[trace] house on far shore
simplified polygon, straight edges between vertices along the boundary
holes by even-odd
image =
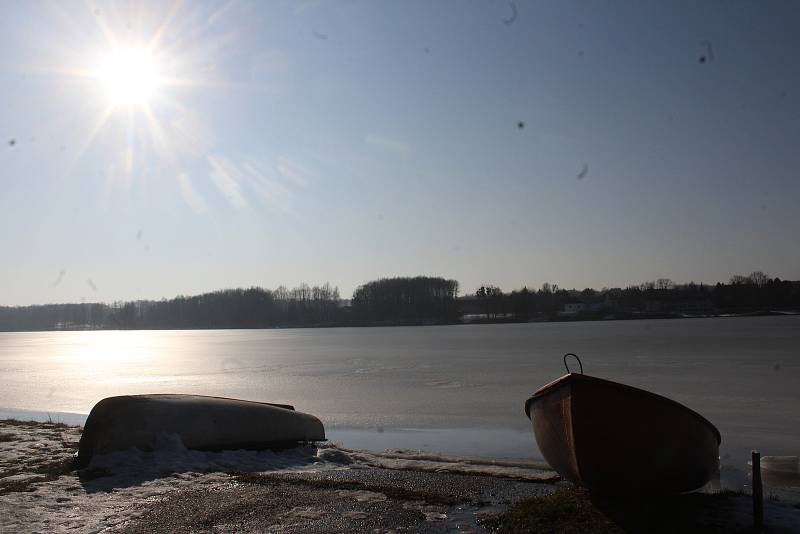
[[[576,300],[569,300],[571,301],[564,304],[564,309],[562,313],[564,315],[576,315],[585,311],[586,309],[586,304],[580,301]]]
[[[609,308],[605,294],[598,294],[590,290],[585,290],[582,292],[575,292],[564,305],[559,315],[564,316],[589,315],[594,315],[601,314]]]

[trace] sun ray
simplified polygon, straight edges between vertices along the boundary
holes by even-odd
[[[90,129],[88,134],[85,138],[79,145],[75,158],[78,159],[83,156],[88,149],[92,144],[99,133],[107,123],[113,112],[113,107],[107,105],[95,121]]]
[[[174,165],[175,163],[173,156],[167,146],[168,142],[168,138],[165,134],[164,129],[149,105],[144,105],[142,109],[143,114],[148,125],[148,132],[154,147],[162,157],[166,158],[170,164]]]
[[[224,16],[233,6],[235,4],[234,0],[229,0],[224,4],[220,6],[217,10],[209,15],[207,19],[210,25],[214,24],[218,20]]]
[[[152,53],[156,50],[160,41],[179,9],[183,2],[180,0],[175,0],[172,4],[170,10],[159,27],[154,33],[147,46],[148,50]]]
[[[239,82],[234,82],[219,80],[205,80],[197,78],[165,77],[160,78],[164,85],[179,87],[209,88],[210,89],[234,89],[238,88],[243,89],[259,90],[266,89],[267,85]]]
[[[106,21],[105,17],[95,16],[94,15],[93,19],[103,35],[106,40],[106,44],[111,47],[119,46],[114,32]],[[88,12],[93,13],[95,12],[89,2],[85,2]]]

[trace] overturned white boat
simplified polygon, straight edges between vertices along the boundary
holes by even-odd
[[[154,450],[157,438],[164,434],[177,434],[187,448],[203,450],[246,449],[272,449],[290,447],[302,442],[325,440],[324,427],[320,420],[312,415],[295,411],[293,406],[208,396],[173,394],[153,394],[108,397],[102,400],[93,407],[86,421],[79,445],[78,466],[88,465],[93,455],[135,448],[146,451]]]

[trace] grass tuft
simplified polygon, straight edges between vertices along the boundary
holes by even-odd
[[[0,420],[0,424],[4,425],[13,426],[32,427],[36,426],[40,426],[44,423],[33,421],[24,421],[13,418],[8,418]]]
[[[0,426],[38,427],[61,429],[70,428],[70,425],[59,421],[54,421],[48,414],[48,419],[46,422],[18,420],[14,418],[0,419]]]
[[[36,465],[30,470],[20,468],[12,469],[0,472],[0,495],[15,492],[28,491],[33,483],[53,481],[64,475],[71,473],[74,469],[74,460],[70,458],[60,460]],[[29,473],[39,475],[26,480],[3,481],[3,478],[22,473]]]
[[[74,469],[74,458],[67,458],[58,461],[41,464],[34,469],[33,473],[42,474],[49,478],[47,480],[54,480],[60,476],[71,473]]]
[[[483,517],[479,520],[489,530],[497,534],[538,533],[570,534],[585,533],[615,534],[623,532],[656,534],[668,534],[690,532],[714,533],[749,532],[747,524],[743,529],[741,521],[730,514],[731,507],[749,495],[740,491],[725,490],[715,493],[692,493],[677,495],[646,495],[622,497],[607,497],[593,496],[581,488],[573,490],[563,489],[547,496],[525,499],[519,502],[503,513]]]
[[[560,490],[549,495],[524,499],[514,505],[504,513],[484,517],[481,522],[487,529],[498,534],[581,534],[585,533],[606,534],[618,534],[623,532],[614,522],[596,508],[583,492],[576,490]]]

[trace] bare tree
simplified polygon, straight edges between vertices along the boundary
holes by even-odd
[[[672,280],[668,278],[660,278],[656,280],[655,285],[656,289],[665,290],[674,289],[674,284]]]
[[[759,287],[761,287],[767,284],[769,280],[768,275],[763,272],[759,271],[754,271],[747,277],[751,283]]]

